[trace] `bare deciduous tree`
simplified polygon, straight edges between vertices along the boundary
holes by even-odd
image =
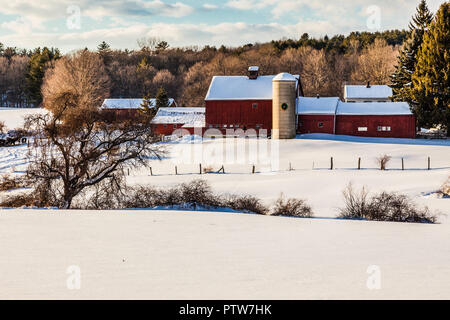
[[[147,123],[132,122],[108,123],[104,121],[101,114],[97,112],[91,112],[82,125],[75,128],[62,122],[63,113],[30,116],[27,122],[27,127],[35,132],[35,140],[29,154],[30,164],[27,170],[27,176],[35,185],[37,190],[41,195],[39,201],[41,205],[51,205],[66,209],[70,208],[74,198],[87,188],[95,186],[106,180],[122,185],[125,167],[147,164],[148,157],[160,157],[163,151],[159,146],[154,144],[157,140],[152,134]]]
[[[76,125],[80,124],[83,117],[90,111],[98,110],[104,99],[108,97],[110,86],[110,80],[106,72],[102,58],[98,54],[83,50],[68,56],[63,57],[56,62],[54,69],[50,69],[46,74],[42,90],[44,107],[56,114],[59,120]]]
[[[355,68],[351,75],[352,81],[360,83],[365,83],[369,81],[373,84],[390,84],[390,77],[394,70],[398,53],[397,49],[387,44],[385,40],[380,39],[376,39],[374,43],[364,50],[358,58]]]

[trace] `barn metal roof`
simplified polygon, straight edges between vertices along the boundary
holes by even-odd
[[[299,97],[297,100],[297,114],[329,114],[334,115],[339,101],[339,97]]]
[[[385,85],[371,85],[368,87],[365,85],[344,85],[344,99],[386,99],[393,95],[392,90],[389,86]]]
[[[256,79],[250,79],[246,76],[214,76],[212,80],[207,94],[205,99],[206,101],[217,100],[272,100],[272,82],[276,75],[264,75],[259,77]],[[298,79],[298,75],[293,76]]]
[[[339,101],[337,108],[337,115],[412,115],[409,104],[406,102],[377,102],[359,103],[345,102]]]

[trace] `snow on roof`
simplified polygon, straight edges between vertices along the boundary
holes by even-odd
[[[297,114],[335,114],[339,99],[338,97],[299,97],[297,100]]]
[[[264,76],[260,76],[256,79],[250,79],[246,76],[214,76],[212,80],[207,94],[205,100],[272,100],[272,80],[276,77],[273,75],[266,75]],[[300,78],[297,74],[295,77]]]
[[[103,109],[139,109],[143,103],[143,99],[141,98],[135,98],[131,99],[105,99],[101,107]],[[149,99],[152,107],[156,106],[156,99]],[[175,103],[174,99],[170,98],[168,104],[169,106]]]
[[[289,73],[281,73],[277,75],[273,78],[273,81],[295,81],[297,80],[294,76]]]
[[[404,102],[379,102],[359,103],[345,102],[339,101],[337,111],[337,115],[410,115],[412,114],[408,103]]]
[[[356,99],[383,98],[387,98],[393,95],[392,90],[389,86],[385,85],[371,85],[369,88],[365,85],[345,85],[344,90],[344,99]]]
[[[155,116],[152,120],[152,123],[157,124],[184,124],[183,127],[205,127],[205,108],[195,107],[196,108],[174,107],[169,107],[167,108],[160,108]]]

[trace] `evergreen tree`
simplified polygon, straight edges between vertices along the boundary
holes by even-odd
[[[104,41],[102,41],[97,47],[97,51],[102,58],[105,65],[109,63],[111,59],[111,56],[112,52],[110,48],[110,45],[108,44]]]
[[[35,49],[30,59],[28,67],[28,71],[26,77],[26,84],[28,93],[28,97],[29,101],[37,106],[42,102],[41,88],[46,69],[50,61],[60,58],[60,52],[56,49],[49,49],[45,46],[42,50],[39,48]]]
[[[158,90],[156,97],[156,109],[158,109],[162,107],[168,107],[169,105],[169,99],[167,93],[164,88],[160,87]]]
[[[147,118],[147,119],[151,119],[156,115],[156,111],[157,111],[152,102],[151,94],[149,93],[147,93],[144,97],[140,109],[138,109],[138,113]]]
[[[410,34],[403,47],[403,48],[399,54],[397,67],[391,78],[393,93],[392,99],[395,101],[405,101],[411,103],[412,99],[411,95],[412,83],[411,77],[414,71],[417,60],[417,55],[422,43],[423,34],[427,29],[433,18],[433,14],[429,10],[425,0],[422,0],[416,10],[416,14],[412,18],[412,20],[409,25],[410,30]]]
[[[414,111],[418,121],[418,125],[428,127],[440,125],[447,130],[447,135],[450,136],[450,103],[450,2],[446,2],[442,4],[428,30],[425,32],[422,45],[417,57],[417,62],[415,70],[412,76],[413,85],[412,92]]]
[[[421,36],[422,36],[426,29],[427,29],[433,18],[433,14],[429,11],[429,9],[425,0],[421,0],[420,4],[419,5],[416,9],[416,14],[412,17],[412,21],[409,23],[409,27],[411,31],[417,29],[422,33]]]

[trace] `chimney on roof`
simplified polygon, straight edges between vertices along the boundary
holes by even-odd
[[[320,98],[320,94],[318,94],[316,96],[318,100]]]
[[[369,80],[367,83],[367,86],[365,87],[370,88],[371,87],[370,82]]]
[[[254,80],[258,78],[259,72],[259,67],[257,66],[250,66],[248,69],[248,78]]]

